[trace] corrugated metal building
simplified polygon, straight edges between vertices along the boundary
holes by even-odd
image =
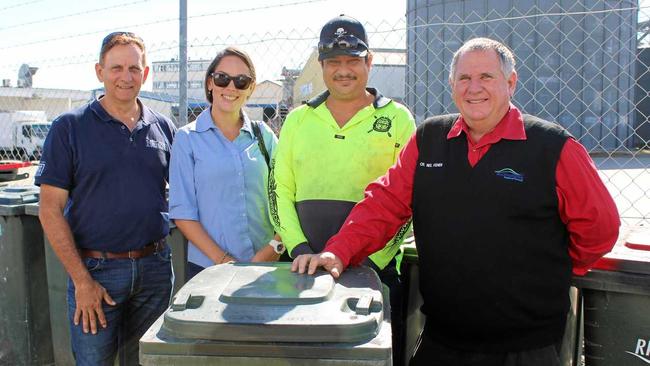
[[[483,36],[501,40],[515,52],[519,81],[513,102],[528,113],[557,122],[564,126],[589,149],[610,151],[633,146],[635,65],[637,12],[635,1],[582,0],[465,0],[407,0],[408,41],[406,92],[406,101],[419,122],[431,115],[455,112],[447,81],[449,64],[454,52],[468,39]]]

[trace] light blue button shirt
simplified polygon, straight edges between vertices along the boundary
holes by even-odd
[[[177,133],[173,144],[170,164],[169,211],[170,218],[199,221],[210,236],[223,249],[238,261],[250,261],[256,252],[265,246],[272,239],[274,232],[268,216],[268,199],[267,190],[268,168],[254,136],[249,118],[244,113],[244,121],[238,137],[230,142],[214,124],[209,109],[205,109],[198,117],[196,121],[181,128]],[[188,261],[204,267],[215,264],[190,242],[188,246]],[[270,157],[277,142],[277,138],[266,124],[260,123],[262,134]]]

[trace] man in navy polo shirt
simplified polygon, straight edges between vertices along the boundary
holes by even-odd
[[[114,32],[105,37],[95,69],[98,79],[104,84],[105,94],[87,105],[59,116],[54,122],[45,143],[41,162],[34,182],[41,186],[40,219],[52,247],[68,273],[68,316],[70,320],[72,349],[78,365],[112,365],[118,350],[121,364],[138,364],[138,339],[168,306],[172,285],[170,250],[164,241],[169,229],[165,193],[171,145],[176,129],[169,119],[144,106],[137,96],[148,75],[144,44],[140,38],[129,32]]]

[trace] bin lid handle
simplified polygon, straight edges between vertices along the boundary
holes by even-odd
[[[36,194],[30,194],[21,197],[22,201],[28,203],[32,202],[36,202],[39,200],[39,196]]]
[[[370,308],[373,300],[372,296],[368,295],[364,295],[359,298],[359,299],[355,307],[355,313],[359,315],[366,315],[370,314]]]
[[[181,311],[185,310],[190,299],[191,295],[189,292],[185,292],[174,297],[173,302],[171,307],[172,311]]]

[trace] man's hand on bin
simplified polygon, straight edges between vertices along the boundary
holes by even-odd
[[[104,287],[94,280],[91,280],[75,287],[75,295],[76,307],[74,317],[74,324],[78,326],[81,319],[84,334],[90,331],[93,335],[97,333],[97,320],[103,328],[106,328],[107,322],[102,307],[102,300],[113,307],[116,304]]]
[[[291,270],[301,274],[306,272],[311,275],[314,274],[318,267],[322,267],[330,273],[334,278],[338,278],[343,271],[343,263],[337,256],[330,252],[325,252],[317,254],[306,254],[300,255],[294,259]]]

